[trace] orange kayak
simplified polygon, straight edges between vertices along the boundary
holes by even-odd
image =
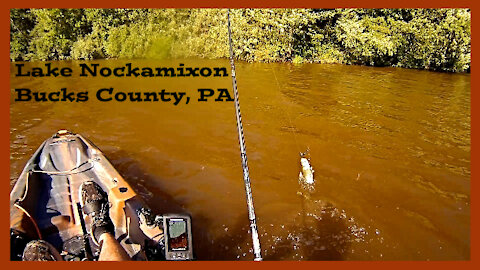
[[[191,237],[188,237],[188,243],[181,253],[169,258],[169,253],[165,251],[165,239],[169,237],[164,234],[165,220],[162,216],[153,215],[140,197],[115,169],[99,149],[92,143],[80,135],[61,130],[48,139],[41,145],[28,162],[17,181],[10,195],[11,260],[21,260],[24,247],[28,241],[39,239],[45,240],[54,246],[61,254],[64,260],[73,261],[98,259],[99,248],[91,238],[88,217],[83,215],[80,205],[79,188],[84,181],[94,181],[101,186],[103,190],[107,192],[110,205],[110,216],[115,227],[115,237],[133,260],[192,259],[191,242]]]

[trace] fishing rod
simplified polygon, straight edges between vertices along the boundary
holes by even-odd
[[[256,223],[256,219],[253,202],[249,173],[246,150],[245,141],[242,122],[238,93],[236,82],[235,63],[234,65],[233,55],[232,42],[230,22],[230,13],[228,8],[227,12],[228,30],[229,41],[230,59],[231,68],[232,72],[232,80],[234,95],[235,110],[240,149],[242,162],[243,174],[247,199],[247,203],[250,225],[253,244],[253,252],[255,257],[254,260],[256,261],[260,261],[262,260],[260,244],[258,232]]]

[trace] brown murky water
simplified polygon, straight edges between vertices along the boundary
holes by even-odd
[[[259,64],[237,63],[237,74],[253,191],[263,255],[266,260],[464,260],[470,257],[470,75],[440,73],[392,68],[374,68],[354,66],[307,64],[298,66],[287,64]],[[196,102],[196,88],[231,88],[230,78],[81,78],[76,75],[70,78],[15,78],[12,62],[10,120],[11,186],[37,147],[57,130],[64,128],[84,135],[102,149],[118,170],[146,200],[156,212],[189,212],[193,218],[196,254],[199,260],[252,260],[251,247],[233,103],[229,102]],[[186,91],[193,98],[189,104],[114,102],[101,103],[94,98],[96,89],[110,87],[123,91]],[[15,102],[13,89],[23,87],[34,90],[53,91],[65,87],[73,91],[89,91],[89,102]],[[299,152],[308,149],[315,173],[315,189],[310,191],[299,185]],[[230,67],[227,60],[207,61],[184,60],[185,65]],[[158,62],[136,61],[137,66],[176,66],[179,62]],[[110,67],[125,65],[125,61],[95,61]],[[76,68],[79,62],[56,63]]]

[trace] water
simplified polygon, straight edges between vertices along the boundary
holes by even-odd
[[[297,66],[289,64],[252,64],[239,62],[237,66],[237,75],[254,199],[264,260],[469,260],[470,252],[470,75],[387,68],[333,65],[307,64]],[[196,254],[199,260],[253,260],[249,230],[233,102],[198,102],[194,99],[198,88],[231,88],[230,78],[81,78],[16,78],[12,62],[10,122],[11,187],[27,161],[42,141],[59,129],[67,129],[84,135],[102,149],[113,164],[156,212],[186,212],[192,215]],[[111,86],[117,91],[184,91],[193,95],[190,104],[117,102],[101,103],[94,98],[95,90]],[[14,102],[14,87],[46,91],[57,91],[64,86],[73,91],[90,91],[89,102]],[[299,185],[300,156],[308,147],[315,178],[314,188]],[[185,65],[230,67],[227,60],[184,60]],[[139,66],[177,66],[179,61],[163,62],[134,61]],[[104,66],[114,67],[124,65],[125,60],[94,61]],[[58,62],[54,65],[70,66],[75,69],[79,62]],[[27,67],[38,66],[42,63],[26,63]]]

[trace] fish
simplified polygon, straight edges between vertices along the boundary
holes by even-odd
[[[313,176],[314,171],[308,159],[304,157],[302,157],[300,158],[301,170],[299,174],[299,179],[300,181],[310,185],[314,184],[314,174]]]

